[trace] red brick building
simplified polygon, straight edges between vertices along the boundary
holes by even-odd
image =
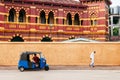
[[[108,20],[109,10],[110,0],[81,0],[77,1],[73,0],[0,0],[0,41],[24,41],[28,42],[33,41],[37,42],[42,41],[61,41],[73,38],[78,38],[82,37],[87,38],[104,41],[108,40]]]

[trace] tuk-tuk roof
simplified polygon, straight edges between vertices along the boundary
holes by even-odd
[[[22,54],[42,54],[42,52],[38,52],[32,51],[25,51],[27,52],[22,52]]]
[[[22,54],[20,56],[20,60],[27,60],[28,55],[33,54],[40,54],[41,56],[42,52],[38,52],[30,51],[25,51],[27,52],[22,52]]]

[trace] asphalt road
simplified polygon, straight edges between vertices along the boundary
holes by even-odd
[[[42,70],[36,71],[27,71],[21,72],[18,70],[0,70],[0,80],[120,80],[120,70],[52,70],[46,71]]]

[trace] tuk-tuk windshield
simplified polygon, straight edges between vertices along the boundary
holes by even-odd
[[[40,58],[45,58],[43,54],[40,54]]]

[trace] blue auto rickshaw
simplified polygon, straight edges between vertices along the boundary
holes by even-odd
[[[42,52],[35,52],[25,51],[27,52],[23,52],[20,56],[20,59],[18,63],[18,68],[22,73],[24,70],[31,69],[45,69],[47,72],[49,70],[49,66],[46,62],[46,60],[44,56],[43,57]],[[39,55],[39,64],[37,67],[35,64],[32,60],[32,58],[34,55],[35,53],[38,57]]]

